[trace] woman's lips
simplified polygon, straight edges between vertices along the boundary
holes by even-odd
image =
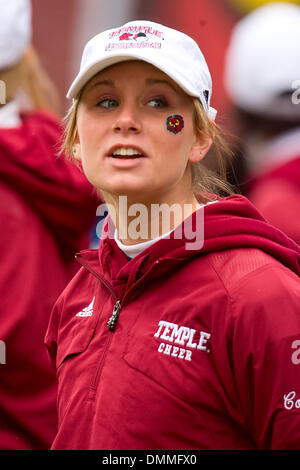
[[[144,161],[145,161],[145,156],[143,155],[136,154],[134,155],[108,155],[108,160],[112,166],[116,167],[117,168],[132,168],[139,165]]]
[[[129,159],[135,159],[142,158],[145,156],[143,155],[138,154],[130,155],[120,155],[116,154],[118,155],[109,155],[109,157],[116,159],[126,160]]]

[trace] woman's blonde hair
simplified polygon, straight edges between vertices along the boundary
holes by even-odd
[[[77,131],[76,127],[77,125],[77,112],[81,96],[81,92],[73,101],[64,119],[64,129],[62,143],[60,153],[65,153],[66,157],[73,159],[74,163],[78,163],[73,157],[73,148],[76,135]]]
[[[223,133],[218,125],[210,120],[207,116],[199,100],[195,98],[193,99],[194,109],[194,120],[195,132],[201,135],[210,137],[213,142],[210,152],[213,153],[217,163],[215,171],[208,168],[202,161],[191,164],[192,184],[194,192],[198,192],[205,196],[205,200],[212,200],[214,194],[221,196],[225,196],[235,193],[235,189],[227,180],[227,175],[228,169],[232,165],[233,153],[222,135]],[[78,163],[73,157],[73,146],[77,131],[76,126],[76,121],[78,106],[80,102],[81,94],[79,94],[74,100],[64,120],[65,123],[63,140],[61,148],[61,152],[78,164]]]
[[[7,103],[17,97],[20,92],[27,98],[28,104],[28,109],[36,110],[39,109],[46,109],[61,115],[61,108],[59,96],[57,90],[40,61],[33,47],[30,46],[18,63],[11,67],[0,71],[0,79],[5,85],[5,102]]]
[[[191,164],[192,180],[193,190],[203,193],[216,194],[221,196],[233,194],[237,191],[232,184],[228,182],[227,174],[230,169],[234,174],[233,163],[234,154],[229,144],[225,139],[223,131],[219,125],[209,119],[198,99],[194,97],[193,101],[194,107],[194,120],[195,132],[200,135],[211,137],[213,143],[209,153],[214,156],[216,162],[213,166],[216,168],[214,170],[210,169],[205,163],[206,156],[204,160],[197,163]]]

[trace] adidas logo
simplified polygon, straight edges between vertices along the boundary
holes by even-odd
[[[87,307],[83,308],[83,310],[77,313],[76,316],[83,317],[88,317],[93,315],[93,308],[95,297],[94,297],[91,302]]]

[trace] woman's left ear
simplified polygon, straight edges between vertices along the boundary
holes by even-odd
[[[189,159],[190,163],[196,163],[203,159],[211,147],[213,142],[212,138],[210,136],[206,135],[199,135],[199,136],[195,138],[195,142],[191,148]]]
[[[75,161],[76,160],[77,162],[81,162],[81,148],[79,139],[77,129],[76,132],[73,143],[72,150],[72,155]]]
[[[79,144],[73,144],[72,150],[72,154],[73,158],[77,161],[81,161],[81,157],[80,146]]]

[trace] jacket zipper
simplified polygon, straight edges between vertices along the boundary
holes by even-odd
[[[75,255],[76,260],[89,272],[93,275],[108,289],[112,296],[115,300],[115,303],[112,314],[107,323],[107,326],[109,330],[113,332],[115,330],[119,316],[119,315],[121,308],[121,302],[117,297],[114,292],[106,281],[88,266],[82,261],[78,255]]]
[[[78,255],[75,255],[76,260],[89,272],[97,278],[108,290],[116,301],[113,310],[112,314],[107,323],[108,329],[112,332],[115,330],[121,308],[121,301],[117,299],[117,297],[114,292],[106,281],[88,266],[80,259]],[[103,367],[112,339],[111,333],[107,339],[103,353],[95,374],[89,389],[88,401],[94,401],[98,384],[102,371]]]
[[[88,400],[92,401],[94,400],[99,380],[103,368],[105,357],[106,359],[107,352],[110,346],[111,341],[112,339],[112,335],[109,335],[109,337],[106,342],[104,351],[102,355],[102,357],[98,366],[90,387],[90,391],[89,395]]]
[[[107,323],[107,326],[110,331],[114,331],[115,330],[121,308],[121,303],[118,299],[114,307],[113,312],[110,318]]]
[[[89,272],[97,278],[109,291],[116,302],[115,303],[112,314],[107,323],[107,328],[112,332],[115,330],[119,316],[121,308],[121,301],[117,297],[114,292],[106,281],[88,266],[80,259],[78,255],[75,255],[75,257],[80,264]],[[104,351],[93,380],[90,386],[90,392],[88,398],[89,401],[94,401],[99,380],[103,368],[104,362],[112,340],[112,335],[109,336],[106,342]],[[124,301],[125,296],[122,300]]]
[[[75,257],[78,262],[89,272],[93,275],[108,289],[112,296],[115,300],[115,303],[112,314],[107,323],[107,327],[112,333],[116,328],[117,324],[122,305],[123,301],[124,304],[124,298],[127,297],[132,288],[128,291],[125,295],[123,299],[122,302],[118,299],[114,292],[106,281],[94,271],[80,259],[80,255],[76,254]],[[146,277],[147,273],[146,273],[139,279],[138,283],[139,282],[144,278]],[[155,262],[158,263],[159,261]]]

